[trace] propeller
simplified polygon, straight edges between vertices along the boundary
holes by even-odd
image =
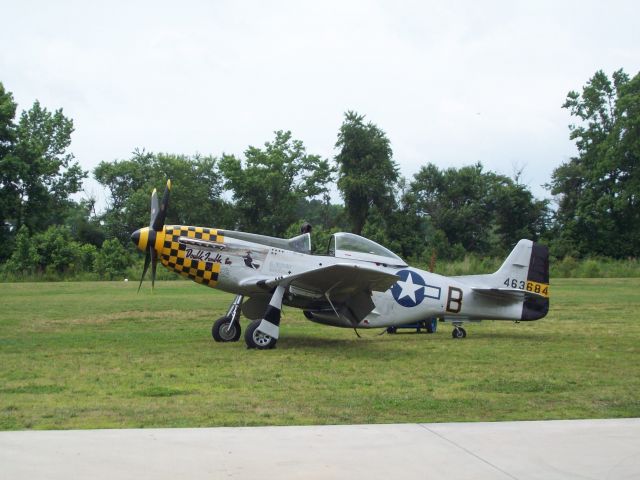
[[[146,252],[144,265],[142,274],[138,289],[139,292],[148,269],[151,264],[151,271],[152,289],[154,289],[157,265],[157,253],[155,247],[157,232],[162,232],[164,228],[164,224],[168,207],[171,185],[171,181],[168,179],[161,203],[159,203],[156,189],[154,189],[151,196],[150,215],[150,222],[149,226],[135,231],[131,236],[133,243],[142,251]]]

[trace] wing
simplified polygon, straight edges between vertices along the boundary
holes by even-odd
[[[260,283],[270,289],[278,285],[290,286],[324,295],[328,293],[332,299],[338,301],[355,292],[364,291],[385,291],[400,279],[397,275],[388,273],[375,269],[353,264],[339,264],[319,268],[298,274],[272,279]]]
[[[376,269],[353,264],[339,264],[319,268],[298,274],[276,278],[269,280],[259,280],[253,284],[266,290],[270,290],[279,285],[288,286],[292,294],[306,297],[311,299],[326,300],[337,315],[343,314],[353,320],[359,321],[372,311],[375,306],[371,298],[373,291],[384,292],[401,278],[396,275]]]

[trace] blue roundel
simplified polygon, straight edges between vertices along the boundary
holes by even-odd
[[[425,283],[422,277],[414,271],[406,270],[401,270],[396,273],[400,276],[400,280],[391,287],[391,292],[395,300],[401,305],[405,307],[414,307],[418,305],[424,300],[425,294]]]

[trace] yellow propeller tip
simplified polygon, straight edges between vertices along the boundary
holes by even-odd
[[[157,193],[157,189],[155,187],[152,192],[152,196],[154,193]]]
[[[167,181],[167,187],[170,191],[171,187],[171,181],[169,178]]]

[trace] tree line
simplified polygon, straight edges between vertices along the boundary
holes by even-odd
[[[70,151],[73,122],[61,109],[50,112],[37,101],[16,118],[17,104],[0,82],[0,273],[11,275],[94,273],[102,278],[118,278],[134,259],[128,235],[149,222],[149,193],[171,177],[173,186],[167,224],[205,225],[284,237],[297,235],[302,222],[312,223],[315,253],[324,253],[330,234],[341,229],[364,235],[392,249],[409,261],[424,263],[435,257],[442,259],[458,259],[466,255],[503,256],[522,237],[549,244],[553,257],[636,257],[640,249],[640,175],[638,170],[640,150],[640,73],[632,78],[620,69],[609,78],[603,71],[596,72],[579,91],[570,91],[564,104],[576,122],[568,127],[570,138],[576,142],[577,155],[555,169],[547,187],[554,200],[536,199],[528,187],[517,178],[486,170],[481,163],[444,169],[428,162],[411,178],[403,177],[393,156],[391,142],[384,130],[357,112],[346,112],[335,143],[336,155],[331,161],[307,152],[305,145],[288,131],[276,131],[273,138],[260,147],[249,146],[241,156],[223,154],[219,157],[134,151],[129,158],[102,162],[90,173],[110,193],[105,211],[95,212],[95,199],[74,200],[90,172],[83,170]],[[344,203],[332,204],[331,193],[336,188]]]

